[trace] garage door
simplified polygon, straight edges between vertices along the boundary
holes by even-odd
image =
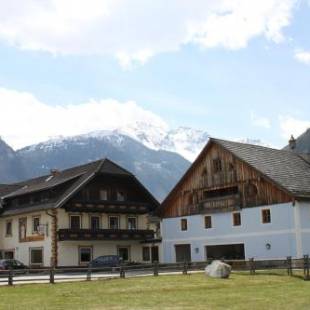
[[[191,245],[189,244],[184,244],[180,245],[175,245],[176,261],[177,262],[185,262],[183,261],[190,262],[191,260]]]
[[[244,259],[245,257],[244,244],[230,244],[226,245],[218,245],[206,246],[206,255],[207,259]]]

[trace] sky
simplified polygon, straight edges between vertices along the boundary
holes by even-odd
[[[204,130],[214,137],[229,139],[259,139],[272,146],[283,147],[293,133],[296,137],[310,126],[310,2],[305,0],[126,0],[0,0],[0,136],[15,149],[61,135],[65,136],[85,133],[96,130],[113,129],[123,125],[143,121],[167,130],[183,126]]]

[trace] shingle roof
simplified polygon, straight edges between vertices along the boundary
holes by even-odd
[[[34,192],[49,189],[72,180],[79,178],[86,174],[91,173],[95,170],[100,169],[101,173],[112,174],[131,175],[129,172],[107,159],[104,159],[67,169],[57,172],[56,176],[48,175],[43,176],[36,178],[30,179],[19,183],[8,185],[4,185],[3,192],[0,185],[0,197],[5,198],[15,197]],[[5,186],[7,187],[5,192]]]
[[[264,175],[279,186],[286,190],[294,196],[301,197],[310,197],[310,164],[301,156],[297,153],[286,150],[279,150],[256,145],[247,144],[211,138],[212,141],[220,145],[240,159],[244,161]]]
[[[158,203],[152,195],[136,178],[133,174],[116,164],[108,159],[103,159],[83,165],[57,172],[56,176],[48,175],[13,184],[4,184],[0,185],[0,199],[4,200],[28,194],[53,188],[56,186],[63,184],[67,184],[67,188],[63,194],[58,197],[53,203],[48,202],[35,206],[16,207],[12,206],[2,209],[2,215],[14,214],[23,211],[29,212],[33,209],[37,210],[38,209],[42,210],[61,207],[75,193],[84,185],[88,182],[98,173],[113,175],[118,175],[130,177],[134,183],[135,182],[144,189],[147,194],[153,201],[157,207]],[[67,182],[72,181],[71,184]]]

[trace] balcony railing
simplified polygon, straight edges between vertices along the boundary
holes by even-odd
[[[110,200],[106,201],[100,200],[92,200],[90,201],[78,201],[72,202],[66,206],[66,211],[83,212],[92,212],[115,213],[144,214],[148,212],[153,207],[146,203],[126,201],[115,201]]]
[[[58,241],[82,241],[89,240],[93,241],[100,240],[107,240],[111,241],[116,240],[132,240],[141,241],[150,240],[154,239],[154,230],[127,230],[101,229],[97,230],[85,229],[59,229],[58,232]]]

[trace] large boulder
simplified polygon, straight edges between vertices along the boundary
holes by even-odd
[[[210,277],[217,278],[229,278],[231,271],[231,266],[227,264],[217,260],[215,262],[214,260],[211,264],[207,266],[205,270],[205,274]]]

